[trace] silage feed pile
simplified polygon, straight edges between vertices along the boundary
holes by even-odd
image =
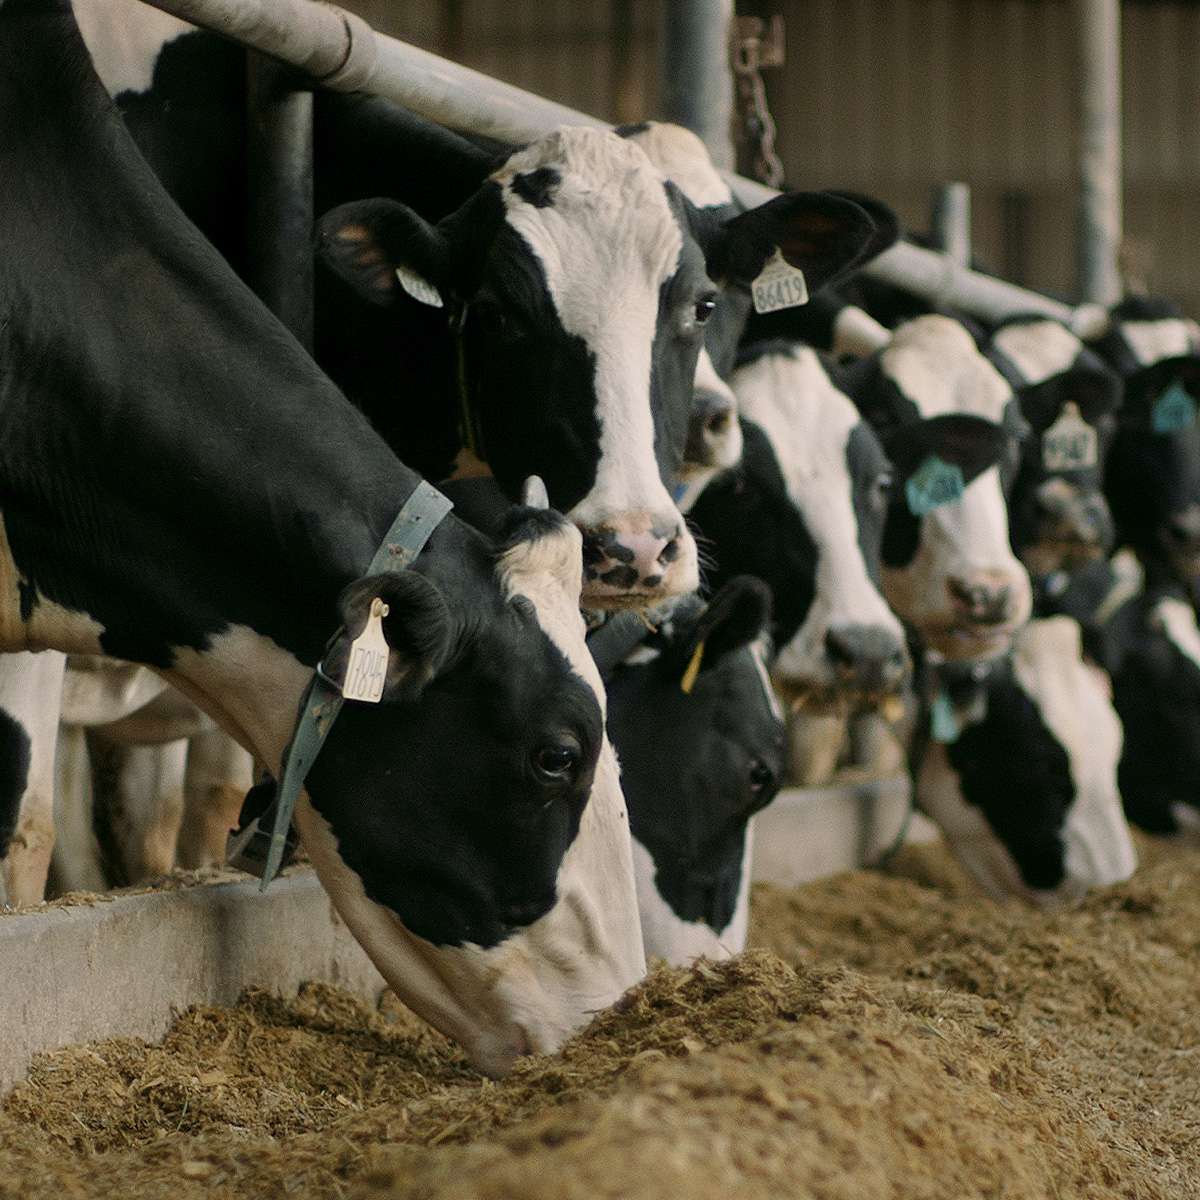
[[[961,1200],[965,1198],[1194,1200],[1200,1190],[1200,855],[1142,843],[1146,863],[1131,883],[1099,892],[1077,911],[1051,915],[975,897],[938,846],[907,851],[894,876],[859,871],[793,890],[756,888],[752,951],[731,963],[657,972],[555,1055],[527,1062],[503,1083],[482,1081],[451,1045],[392,1002],[377,1012],[335,989],[314,986],[293,1000],[250,992],[235,1009],[191,1009],[179,1016],[162,1046],[118,1039],[46,1054],[5,1098],[0,1116],[0,1197],[150,1197],[569,1198],[636,1197],[689,1200],[760,1196],[838,1200]]]

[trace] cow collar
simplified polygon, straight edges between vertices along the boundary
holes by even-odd
[[[264,891],[280,868],[299,792],[343,703],[341,687],[324,675],[319,663],[301,700],[294,734],[284,755],[282,773],[276,794],[272,831],[263,856],[261,849],[270,810],[228,839],[227,858],[262,878],[260,889]],[[402,507],[368,567],[368,575],[397,572],[407,567],[421,551],[431,535],[452,508],[450,500],[422,479]]]

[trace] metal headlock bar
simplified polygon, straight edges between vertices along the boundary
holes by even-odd
[[[342,90],[359,90],[391,100],[437,123],[519,146],[562,124],[609,128],[607,123],[378,33],[357,16],[319,0],[148,0],[154,7],[273,56],[302,71],[322,85]],[[864,268],[867,275],[908,289],[937,304],[956,308],[985,320],[998,320],[1019,312],[1042,312],[1082,331],[1097,315],[1094,306],[1074,307],[995,278],[976,273],[938,253],[901,242]],[[779,193],[749,179],[721,172],[739,200],[748,205],[759,204]]]

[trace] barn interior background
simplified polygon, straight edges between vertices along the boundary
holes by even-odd
[[[910,230],[927,230],[933,190],[949,180],[970,184],[974,250],[982,261],[1009,281],[1077,301],[1076,266],[1078,83],[1074,3],[1060,0],[738,0],[736,15],[784,18],[785,64],[762,72],[787,186],[798,188],[842,187],[866,191],[893,205]],[[663,116],[662,48],[669,23],[682,6],[646,0],[349,0],[345,5],[382,32],[613,123]],[[1200,319],[1200,3],[1190,0],[1141,0],[1121,4],[1121,73],[1124,235],[1122,265],[1129,287],[1167,296]]]

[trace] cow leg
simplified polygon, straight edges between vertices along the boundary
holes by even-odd
[[[48,871],[55,840],[54,811],[54,763],[65,656],[55,650],[36,653],[24,652],[3,656],[0,665],[0,771],[4,781],[3,824],[8,835],[0,863],[0,903],[13,906],[39,903],[44,899]]]
[[[254,777],[252,756],[221,730],[214,729],[193,736],[189,741],[184,788],[184,808],[177,849],[177,861],[181,867],[192,869],[224,864],[226,855],[226,841],[230,830],[237,827],[240,810]]]
[[[103,730],[93,730],[91,735],[97,744],[93,749],[93,758],[106,762],[105,783],[96,800],[106,819],[103,832],[116,881],[128,884],[170,873],[174,865],[175,849],[183,813],[183,792],[188,743],[184,737],[161,745],[129,745],[108,741]]]
[[[54,822],[57,835],[52,856],[48,891],[52,896],[70,892],[103,892],[109,887],[102,865],[102,854],[93,829],[93,804],[92,775],[85,728],[75,724],[64,724],[59,727],[55,765]]]

